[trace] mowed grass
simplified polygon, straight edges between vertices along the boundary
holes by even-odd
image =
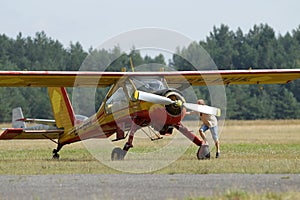
[[[221,158],[218,159],[214,158],[215,152],[215,148],[211,144],[211,150],[212,158],[209,160],[197,160],[196,155],[197,147],[191,143],[183,155],[167,166],[149,173],[162,173],[166,174],[185,173],[199,173],[203,174],[216,173],[300,173],[300,120],[263,120],[261,121],[228,121],[224,122],[224,126],[220,126]],[[104,164],[96,159],[85,147],[81,142],[65,146],[60,152],[61,160],[52,160],[52,151],[57,145],[48,140],[11,140],[9,141],[0,141],[0,174],[62,174],[85,173],[123,173]],[[137,137],[134,142],[134,148],[129,151],[140,152],[154,151],[167,143],[172,139],[172,135],[162,140],[152,142],[144,137]],[[184,122],[188,127],[195,132],[198,130],[198,123],[192,122]],[[123,161],[117,163],[130,166],[131,158],[129,157]],[[103,152],[109,152],[113,149],[103,147]],[[158,155],[156,159],[154,156],[152,162],[157,162],[161,155]],[[117,143],[121,148],[125,142],[124,140]],[[99,141],[99,153],[101,154],[102,148]],[[174,150],[183,147],[173,145]],[[211,133],[207,133],[209,139]]]
[[[283,192],[277,193],[273,192],[259,193],[248,192],[240,190],[237,191],[233,190],[229,190],[223,194],[211,196],[209,197],[196,197],[186,198],[186,200],[216,200],[214,199],[221,200],[258,200],[256,199],[265,200],[292,200],[299,199],[300,192]]]

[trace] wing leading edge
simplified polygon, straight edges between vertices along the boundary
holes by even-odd
[[[204,71],[184,71],[162,72],[88,72],[78,71],[74,72],[60,71],[0,71],[0,87],[105,87],[113,85],[121,79],[132,76],[158,76],[156,75],[164,76],[169,85],[180,85],[188,83],[195,86],[239,84],[281,84],[290,82],[296,79],[300,78],[300,69],[276,69],[274,70],[226,70]]]
[[[225,84],[223,85],[240,84],[283,84],[288,83],[299,78],[300,78],[300,69],[279,69],[277,70],[227,70],[211,71],[195,72],[197,73],[189,72],[185,72],[183,75],[188,82],[192,85],[198,86],[205,85],[220,85]],[[198,75],[201,74],[201,77]],[[169,81],[172,82],[172,80]]]

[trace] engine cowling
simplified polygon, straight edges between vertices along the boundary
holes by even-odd
[[[183,107],[183,103],[185,103],[185,100],[183,96],[177,91],[168,91],[165,95],[166,97],[172,99],[170,100],[176,101],[176,103],[168,105],[165,106],[166,110],[169,114],[173,116],[177,116],[182,114]]]
[[[162,135],[167,134],[171,134],[172,132],[172,127],[178,124],[184,116],[185,115],[185,111],[186,109],[182,106],[185,101],[184,97],[181,95],[179,91],[175,90],[176,89],[172,90],[168,89],[170,90],[161,91],[156,93],[158,95],[166,97],[174,101],[174,103],[167,105],[153,105],[149,111],[149,115],[151,119],[151,124],[153,128],[157,131],[159,131]]]

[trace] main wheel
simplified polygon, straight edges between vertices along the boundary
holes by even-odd
[[[125,154],[126,156],[127,151],[124,150],[118,147],[116,148],[114,148],[111,154],[111,159],[112,161],[119,160],[124,160]]]
[[[59,158],[59,155],[56,149],[54,149],[53,152],[53,157],[52,158],[56,160],[60,159]]]
[[[209,145],[204,145],[200,146],[197,153],[197,157],[199,160],[210,159],[210,154]]]

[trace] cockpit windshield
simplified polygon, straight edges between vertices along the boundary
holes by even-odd
[[[133,77],[135,78],[131,78],[131,79],[137,90],[143,91],[146,92],[153,93],[156,91],[162,90],[168,88],[166,84],[166,83],[162,77]]]

